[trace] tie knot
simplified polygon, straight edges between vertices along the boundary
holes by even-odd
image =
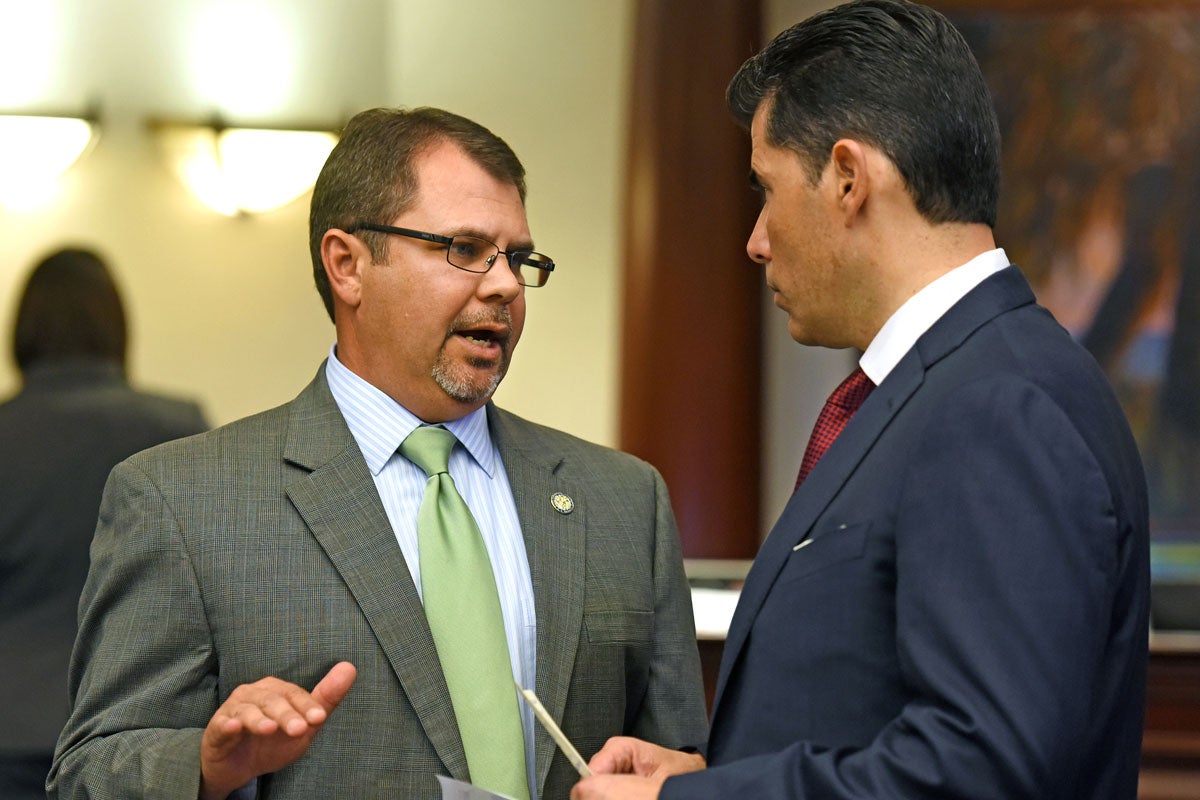
[[[448,463],[450,454],[458,440],[453,433],[442,427],[420,426],[412,431],[400,445],[399,450],[402,455],[420,467],[428,477],[448,472]]]
[[[861,368],[857,368],[834,390],[827,402],[852,411],[856,410],[876,386]]]

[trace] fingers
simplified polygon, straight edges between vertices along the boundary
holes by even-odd
[[[633,753],[638,740],[628,737],[611,737],[604,745],[590,760],[588,764],[589,768],[593,773],[604,774],[623,774],[633,772]]]
[[[670,762],[678,753],[633,737],[611,737],[593,757],[588,767],[594,772],[601,774],[631,774],[643,776],[653,776],[661,772],[664,764]]]
[[[224,798],[233,790],[262,774],[276,771],[301,757],[328,717],[346,696],[356,677],[356,669],[347,661],[335,665],[310,692],[301,687],[274,677],[268,677],[236,687],[211,719],[201,739],[201,798]]]
[[[572,789],[570,796],[571,800],[655,800],[658,796],[664,780],[627,775],[593,775],[578,782]]]
[[[272,678],[265,678],[254,683],[237,687],[217,712],[213,719],[219,733],[234,735],[245,733],[270,736],[280,730],[289,737],[303,736],[310,724],[321,724],[327,716],[325,710],[300,687]]]
[[[612,737],[591,759],[588,766],[594,774],[628,774],[662,780],[669,776],[705,768],[705,760],[701,755],[669,749],[631,737]]]
[[[234,741],[244,734],[266,736],[280,732],[293,739],[309,733],[311,727],[319,727],[346,696],[356,677],[356,668],[348,662],[340,662],[331,669],[310,693],[297,685],[271,677],[237,687],[213,717],[210,726],[214,736],[212,740],[213,747],[221,747],[227,740]]]

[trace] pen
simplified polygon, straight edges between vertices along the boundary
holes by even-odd
[[[539,722],[547,731],[571,764],[577,771],[581,777],[588,777],[592,774],[586,763],[541,703],[534,692],[516,684],[516,688],[521,696],[530,707]]]

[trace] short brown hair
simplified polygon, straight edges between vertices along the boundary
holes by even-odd
[[[524,167],[510,147],[485,127],[457,114],[431,107],[411,109],[376,108],[357,113],[345,126],[338,142],[325,163],[313,189],[309,221],[310,249],[315,283],[331,319],[333,315],[333,298],[321,257],[321,239],[330,228],[346,229],[360,222],[388,224],[415,201],[418,189],[414,165],[418,156],[435,143],[452,140],[491,176],[514,185],[524,203],[526,192]],[[386,254],[386,240],[383,234],[364,232],[359,235],[368,246],[374,260],[382,260]]]

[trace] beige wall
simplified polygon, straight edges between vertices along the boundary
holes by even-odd
[[[292,80],[273,85],[258,105],[228,98],[194,80],[189,63],[201,16],[227,3],[216,0],[45,0],[59,12],[50,41],[56,53],[0,87],[0,111],[81,110],[89,101],[99,105],[104,127],[96,148],[65,177],[52,203],[34,211],[0,210],[0,396],[16,389],[19,380],[9,354],[13,309],[28,267],[45,250],[67,242],[93,245],[109,256],[126,293],[132,328],[131,371],[135,384],[198,397],[217,424],[287,400],[310,379],[334,334],[312,285],[306,242],[307,196],[277,211],[251,218],[223,218],[195,202],[167,169],[144,122],[151,117],[203,118],[220,111],[233,121],[337,125],[355,111],[376,104],[439,105],[473,116],[510,141],[529,169],[531,223],[538,246],[556,257],[562,268],[547,287],[531,292],[529,321],[510,376],[497,397],[512,411],[611,444],[616,430],[618,194],[621,169],[631,0],[485,2],[481,0],[238,0],[238,6],[274,14],[293,57],[250,51],[248,75],[273,74],[280,63],[292,63]],[[10,6],[0,4],[0,26],[11,31]]]
[[[223,0],[41,0],[59,11],[52,56],[0,81],[0,110],[75,110],[95,101],[103,117],[102,136],[94,150],[66,176],[53,203],[37,211],[0,212],[0,396],[15,390],[18,380],[9,355],[13,307],[26,271],[40,253],[65,241],[94,245],[109,255],[123,284],[132,315],[131,375],[138,384],[199,397],[214,422],[223,422],[290,399],[312,375],[334,336],[311,283],[306,242],[307,196],[276,212],[245,219],[223,218],[195,202],[169,173],[145,124],[147,117],[203,117],[222,110],[234,120],[336,124],[358,109],[380,104],[437,104],[475,117],[509,140],[529,169],[529,215],[537,245],[555,256],[562,268],[547,287],[529,292],[529,321],[512,370],[497,399],[514,411],[602,443],[616,444],[619,341],[620,209],[634,0],[339,0],[237,0],[239,5],[279,12],[294,53],[294,79],[256,110],[206,93],[189,72],[196,18]],[[807,434],[826,394],[849,368],[847,353],[800,347],[787,337],[785,321],[764,292],[766,356],[763,518],[768,527],[786,500]],[[764,27],[768,37],[828,4],[825,0],[765,0]],[[3,15],[18,4],[0,4],[0,28],[11,29]]]
[[[73,111],[95,102],[102,117],[101,135],[94,149],[66,176],[55,199],[42,209],[0,212],[0,326],[5,346],[0,385],[15,388],[17,377],[8,354],[13,309],[26,272],[37,255],[66,241],[94,246],[109,256],[123,286],[132,321],[131,374],[137,384],[198,397],[213,421],[222,422],[288,399],[311,377],[333,334],[308,277],[304,201],[259,217],[230,220],[193,201],[169,171],[144,123],[151,117],[204,118],[221,111],[233,121],[336,124],[346,112],[384,98],[384,36],[373,21],[386,7],[380,0],[295,4],[304,11],[281,17],[279,36],[294,50],[291,56],[256,48],[243,56],[270,62],[263,72],[283,76],[267,87],[257,105],[221,96],[194,75],[193,53],[212,42],[195,42],[206,15],[224,4],[208,0],[104,0],[50,0],[60,15],[51,41],[58,50],[43,91],[15,108]],[[38,82],[43,76],[35,71],[16,79],[6,74],[9,85]],[[281,11],[289,4],[262,2],[263,9]],[[227,38],[215,45],[239,53]],[[6,110],[15,110],[12,98],[0,98]]]

